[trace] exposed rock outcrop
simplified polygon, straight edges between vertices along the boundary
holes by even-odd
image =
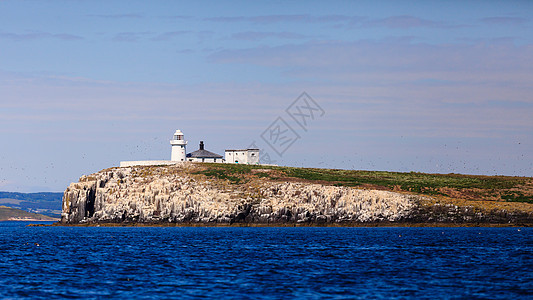
[[[247,223],[267,224],[290,223],[361,223],[415,221],[420,222],[434,221],[447,222],[476,221],[483,220],[486,216],[477,212],[471,214],[448,214],[455,219],[447,219],[440,208],[421,206],[424,197],[379,190],[364,190],[348,187],[331,186],[311,183],[271,181],[261,177],[255,177],[244,183],[235,184],[226,179],[210,177],[199,173],[204,167],[197,164],[185,163],[181,165],[154,167],[132,167],[107,169],[88,176],[81,177],[79,182],[71,184],[64,192],[62,222],[67,224],[116,222],[141,223]]]
[[[243,222],[266,223],[295,222],[368,222],[385,220],[396,221],[406,217],[414,205],[414,196],[384,191],[362,190],[345,187],[326,186],[317,184],[291,183],[285,182],[275,183],[264,180],[258,180],[244,184],[230,184],[226,180],[206,178],[202,175],[195,174],[195,164],[185,164],[176,166],[154,167],[134,167],[110,169],[80,178],[80,182],[71,184],[64,193],[62,222],[67,223],[94,222],[151,222],[224,223]]]

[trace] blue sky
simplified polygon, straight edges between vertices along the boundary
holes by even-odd
[[[0,1],[0,190],[19,191],[61,191],[79,176],[117,165],[122,160],[169,159],[171,134],[179,127],[189,141],[188,151],[196,151],[199,140],[204,140],[207,149],[220,154],[227,148],[242,148],[254,143],[274,162],[282,165],[352,169],[533,176],[533,1],[278,1],[265,2],[173,1]],[[300,137],[279,156],[262,134],[280,117]],[[302,127],[285,111],[304,91],[323,109],[324,115],[316,114]]]

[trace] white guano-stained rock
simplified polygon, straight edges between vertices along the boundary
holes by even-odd
[[[62,222],[72,224],[88,222],[131,222],[152,223],[157,222],[194,223],[225,223],[242,222],[266,224],[291,222],[296,223],[312,222],[321,223],[396,221],[407,217],[415,205],[416,196],[384,191],[370,190],[305,183],[271,182],[262,179],[241,184],[230,184],[227,180],[210,178],[203,175],[195,174],[196,165],[187,163],[182,165],[154,167],[132,167],[108,169],[80,178],[79,182],[70,184],[64,193],[63,204]]]

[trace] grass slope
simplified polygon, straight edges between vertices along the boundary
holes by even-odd
[[[439,198],[445,198],[468,201],[517,202],[533,204],[533,177],[489,176],[453,174],[430,174],[414,172],[407,173],[379,171],[365,171],[330,169],[283,167],[271,166],[257,166],[230,164],[203,164],[205,169],[196,173],[221,179],[226,179],[233,184],[246,183],[252,176],[268,178],[273,181],[294,181],[311,182],[330,185],[378,189],[432,196]]]
[[[47,216],[40,214],[31,213],[23,210],[12,208],[4,206],[0,206],[0,221],[15,220],[34,220],[51,221],[55,221],[58,219]]]

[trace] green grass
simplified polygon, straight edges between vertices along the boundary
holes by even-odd
[[[228,180],[233,184],[238,184],[241,182],[241,178],[227,174],[227,171],[223,169],[207,169],[209,170],[205,170],[194,173],[195,174],[202,174],[209,177],[214,177],[218,179],[227,180]]]
[[[2,206],[0,206],[0,221],[5,221],[10,219],[11,218],[23,219],[27,218],[43,220],[55,220],[55,219],[48,216],[43,215],[34,213],[31,213],[23,210]]]
[[[237,184],[244,183],[244,180],[241,175],[250,174],[253,169],[258,169],[263,168],[263,166],[251,165],[227,164],[215,163],[205,164],[210,167],[206,170],[197,172],[194,174],[201,174],[205,175],[209,177],[214,177],[220,179],[225,179],[229,180],[233,184]],[[266,177],[270,174],[264,173],[259,172],[255,174],[259,177]]]
[[[315,181],[326,182],[336,186],[346,186],[350,187],[363,186],[374,186],[392,190],[397,189],[413,192],[418,194],[452,196],[454,191],[468,193],[469,196],[480,200],[488,198],[499,193],[503,194],[501,200],[517,202],[526,202],[533,203],[533,197],[519,193],[506,193],[511,189],[519,189],[526,183],[531,181],[531,178],[521,177],[468,175],[456,174],[430,174],[415,172],[408,172],[365,171],[328,169],[284,167],[229,164],[209,164],[207,170],[197,172],[205,175],[228,180],[235,184],[242,183],[243,175],[250,173],[257,177],[264,177],[273,180],[282,180],[286,177]],[[278,172],[272,174],[265,172],[250,172],[254,169],[270,169]]]
[[[270,174],[268,173],[262,172],[258,172],[254,174],[256,176],[260,178],[264,178],[266,177],[270,178]]]
[[[523,193],[519,192],[509,192],[502,195],[502,199],[503,199],[510,202],[521,202],[532,203],[533,205],[533,196],[525,196]]]
[[[356,185],[369,184],[391,188],[395,186],[399,186],[404,190],[410,190],[418,192],[422,191],[428,188],[438,188],[447,187],[457,189],[468,188],[491,189],[508,189],[526,183],[526,178],[506,177],[496,177],[464,175],[456,174],[429,174],[412,172],[408,173],[376,171],[363,171],[320,169],[288,168],[283,168],[283,170],[288,176],[311,180],[331,181],[338,182],[339,185],[347,185],[352,186]]]

